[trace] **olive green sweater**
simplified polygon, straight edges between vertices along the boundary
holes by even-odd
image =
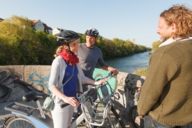
[[[153,53],[151,57],[147,77],[141,90],[141,93],[138,104],[138,113],[143,116],[149,114],[153,119],[162,124],[166,125],[175,126],[179,126],[187,124],[192,123],[192,40],[185,41],[175,42],[169,45],[161,47]]]

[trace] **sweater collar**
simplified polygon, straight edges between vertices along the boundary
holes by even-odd
[[[185,39],[179,38],[175,38],[177,39],[170,38],[165,41],[158,46],[160,47],[165,46],[173,43],[179,40],[180,41],[184,41],[192,39],[192,37],[187,37],[189,38],[183,38]]]

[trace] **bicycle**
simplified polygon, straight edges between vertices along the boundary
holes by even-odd
[[[85,122],[86,122],[88,127],[91,128],[95,126],[100,127],[102,126],[112,128],[125,128],[125,125],[120,116],[116,110],[115,103],[119,96],[116,96],[117,93],[115,93],[114,88],[113,89],[107,81],[106,82],[104,85],[105,86],[98,86],[91,88],[94,89],[97,93],[97,95],[98,97],[96,101],[94,99],[91,95],[87,94],[89,93],[89,90],[84,93],[79,99],[79,100],[81,104],[81,108],[82,112],[81,117],[76,120],[80,120],[81,123],[85,118]],[[113,77],[115,77],[110,73],[109,73],[105,76],[99,75],[93,78],[96,80],[105,79],[109,79]],[[111,114],[113,114],[115,118],[114,120],[111,120]],[[99,106],[103,106],[103,110],[99,110]],[[105,125],[108,124],[107,126]]]
[[[105,102],[109,102],[110,104],[110,110],[113,115],[115,119],[114,120],[112,124],[112,122],[109,124],[113,125],[114,128],[125,128],[125,122],[123,122],[123,120],[119,112],[120,112],[119,104],[120,105],[122,110],[122,106],[124,109],[124,105],[123,107],[118,101],[120,97],[120,94],[116,91],[110,85],[107,81],[105,86],[101,86],[100,90],[96,91],[100,94],[98,94],[100,101],[104,104],[108,104]],[[109,79],[113,77],[114,77],[114,75],[110,73],[108,73],[108,75],[104,77],[103,76],[95,77],[96,80],[99,80],[103,78],[109,78]],[[109,114],[108,114],[109,116],[111,115]]]
[[[110,115],[111,114],[107,113],[108,117],[107,119],[108,119],[110,126],[112,126],[112,128],[120,127],[121,128],[127,128],[125,127],[134,128],[139,128],[139,127],[135,122],[134,120],[137,115],[137,101],[139,96],[139,92],[137,92],[138,88],[136,85],[138,80],[141,82],[141,86],[144,82],[144,79],[141,77],[137,75],[133,74],[128,74],[128,75],[125,82],[124,91],[118,89],[115,93],[109,85],[108,87],[109,94],[105,95],[101,94],[98,94],[99,98],[102,103],[106,105],[108,102],[110,105],[110,109],[108,109],[108,112],[111,111],[115,117],[116,122],[117,121],[115,125],[110,119]],[[91,115],[87,115],[89,116],[90,119],[88,119],[89,125],[98,126],[100,125],[97,125],[91,124],[92,118],[90,118]],[[123,98],[123,103],[120,103],[118,100],[120,96]],[[101,78],[94,78],[98,80],[104,78],[103,76],[98,76]],[[107,78],[108,76],[109,78],[113,75],[109,73],[106,77]],[[106,86],[101,86],[101,88]],[[108,84],[110,83],[106,83],[106,85]],[[102,91],[98,91],[96,92],[100,92]]]
[[[37,107],[33,107],[29,105],[26,105],[25,102],[23,103],[14,102],[8,105],[5,109],[11,112],[11,114],[3,115],[5,116],[1,117],[4,121],[2,128],[18,128],[16,127],[23,128],[40,128],[38,127],[45,128],[49,128],[53,127],[52,120],[50,114],[42,109],[40,100],[44,100],[44,99],[46,96],[47,95],[43,93],[36,90],[34,91],[35,90],[32,91],[23,98],[27,101],[35,101],[37,105]],[[83,107],[82,106],[83,113],[75,119],[72,123],[72,127],[77,127],[84,119],[88,123],[88,127],[97,126],[102,126],[107,119],[109,124],[113,128],[115,128],[111,122],[109,114],[110,107],[112,102],[109,99],[109,101],[105,106],[103,117],[100,123],[94,124],[89,121],[88,122],[87,114],[85,108],[89,106],[84,104],[89,103],[86,101],[92,101],[88,98],[90,100],[85,100],[87,99],[86,96],[88,92],[88,91],[84,93],[77,99],[79,99]],[[91,110],[96,116],[96,109],[97,105],[94,106],[96,106],[95,108],[91,108]],[[94,104],[90,102],[88,102],[92,104],[91,107]],[[26,83],[22,81],[21,83]],[[111,99],[112,95],[111,95],[110,99]]]
[[[121,96],[123,100],[123,103],[121,103],[117,101],[113,101],[114,103],[114,108],[119,111],[119,116],[123,119],[121,120],[125,125],[126,126],[130,128],[141,128],[135,122],[135,120],[134,120],[137,115],[137,104],[140,92],[138,89],[141,88],[136,86],[138,81],[140,82],[140,87],[144,82],[144,78],[135,74],[128,74],[125,80],[124,90],[122,90],[118,89],[117,91]]]
[[[7,102],[5,108],[7,110],[4,115],[1,115],[0,118],[1,125],[0,123],[0,128],[22,128],[34,127],[34,124],[31,123],[31,120],[35,120],[36,119],[29,115],[35,115],[35,113],[38,113],[34,106],[34,103],[28,103],[31,105],[24,104],[27,102],[22,102],[21,96],[23,93],[19,94],[19,97],[14,98],[14,100],[10,100],[6,98],[10,96],[13,91],[11,89],[15,88],[15,83],[16,83],[22,86],[26,92],[26,93],[32,94],[32,92],[36,92],[35,95],[39,96],[39,98],[43,96],[43,95],[46,96],[46,94],[44,94],[41,92],[39,92],[30,85],[24,81],[22,81],[19,77],[12,73],[8,70],[1,70],[0,73],[0,87],[1,89],[4,88],[8,90],[6,91],[3,90],[3,92],[0,98],[2,103]],[[39,101],[35,102],[39,105],[40,103]],[[50,120],[52,119],[46,118],[46,120]],[[39,114],[36,114],[37,118],[39,118],[37,115]],[[34,98],[37,99],[37,98],[38,97]],[[38,122],[38,121],[39,120],[35,121]]]
[[[30,100],[36,101],[36,103],[38,107],[36,108],[31,106],[16,102],[9,104],[11,105],[6,106],[5,110],[7,110],[11,112],[11,114],[7,115],[6,120],[3,126],[3,128],[18,128],[16,127],[23,128],[52,128],[53,126],[51,116],[47,112],[43,110],[39,101],[41,99],[45,97],[45,94],[35,93],[37,92],[33,92],[26,95],[24,99],[27,101],[32,101]],[[109,113],[108,113],[110,109],[110,102],[108,102],[108,103],[104,109],[104,111],[96,111],[96,107],[94,108],[91,100],[90,97],[86,97],[89,90],[88,91],[82,94],[78,99],[79,99],[81,104],[82,114],[75,119],[72,123],[72,127],[76,127],[77,126],[84,120],[88,123],[88,127],[97,126],[103,126],[106,119],[109,121],[110,121]],[[97,119],[97,122],[93,122],[94,119]],[[63,107],[67,106],[66,104],[61,107]],[[108,125],[111,126],[112,126],[112,124]],[[100,119],[100,123],[99,121]]]
[[[105,126],[106,128],[106,126],[110,128],[116,128],[116,127],[112,120],[111,119],[111,108],[112,104],[111,100],[108,101],[104,103],[100,102],[96,101],[98,102],[93,102],[92,97],[91,97],[84,95],[81,99],[80,104],[81,102],[81,107],[83,118],[81,119],[85,119],[85,121],[87,125],[87,127],[91,128],[95,126],[99,127],[103,126],[103,127]]]

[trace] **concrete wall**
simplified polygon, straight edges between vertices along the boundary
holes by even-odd
[[[0,70],[9,70],[14,73],[21,77],[22,79],[30,84],[34,85],[35,86],[39,89],[38,90],[47,92],[46,88],[42,88],[47,86],[48,78],[49,78],[49,74],[51,66],[49,65],[7,65],[5,66],[0,66]],[[117,75],[118,85],[118,89],[123,89],[125,79],[128,74],[129,73],[121,72]]]
[[[52,66],[48,65],[8,65],[6,66],[0,66],[0,70],[8,70],[17,75],[23,80],[30,84],[40,91],[44,91],[46,93],[48,92],[47,88],[47,84],[49,76],[50,68]]]

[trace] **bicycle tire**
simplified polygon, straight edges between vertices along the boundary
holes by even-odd
[[[111,106],[111,111],[115,117],[116,122],[117,121],[115,125],[116,126],[116,124],[118,128],[125,128],[125,125],[122,119],[115,109],[114,106]],[[116,128],[117,127],[115,127],[115,128]]]
[[[36,128],[30,121],[22,117],[13,117],[9,119],[8,120],[6,123],[6,127],[4,128]]]

